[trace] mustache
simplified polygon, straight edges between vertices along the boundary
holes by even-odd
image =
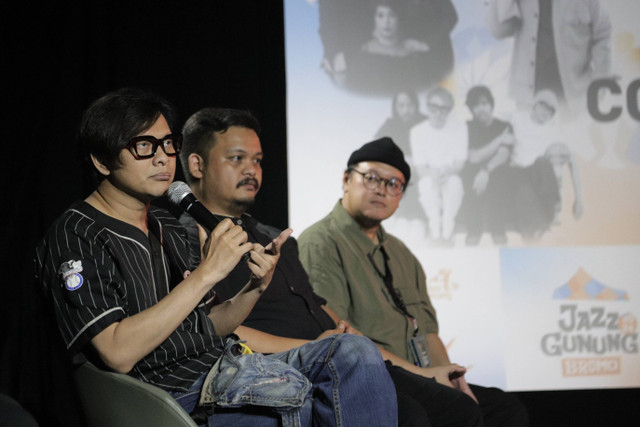
[[[257,180],[254,178],[246,178],[242,180],[236,185],[236,188],[238,188],[242,186],[251,184],[252,185],[257,189],[259,188],[259,184]]]

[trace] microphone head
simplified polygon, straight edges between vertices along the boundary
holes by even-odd
[[[168,197],[171,202],[177,205],[179,205],[183,198],[192,192],[189,186],[185,183],[181,181],[175,181],[168,187]]]

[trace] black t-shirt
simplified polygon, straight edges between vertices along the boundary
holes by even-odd
[[[475,120],[467,121],[469,143],[468,144],[468,150],[476,150],[482,148],[490,143],[497,137],[503,133],[507,128],[511,129],[511,123],[495,118],[489,126],[483,125]],[[463,180],[467,186],[470,186],[477,172],[485,166],[493,156],[483,162],[475,164],[467,163],[463,172]]]
[[[299,260],[297,241],[292,237],[281,247],[281,254],[270,284],[242,325],[278,336],[302,339],[314,339],[323,332],[336,326],[334,322],[321,306],[327,302],[313,292],[308,276]],[[223,301],[235,295],[249,281],[250,271],[245,261],[241,260],[231,273],[214,287],[218,300]],[[266,246],[279,234],[280,230],[260,223],[250,216],[244,214],[240,219],[232,218],[237,224],[241,224],[248,234],[250,242],[256,242]],[[194,220],[184,213],[180,218],[180,222],[188,229],[192,245],[199,245]]]

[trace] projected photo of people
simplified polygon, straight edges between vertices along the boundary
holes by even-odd
[[[412,127],[426,120],[427,116],[420,112],[419,99],[415,92],[408,90],[402,90],[393,95],[391,102],[391,116],[387,118],[372,138],[377,139],[386,136],[391,137],[396,144],[403,152],[408,163],[412,165],[409,134]],[[411,181],[405,190],[402,201],[395,214],[396,217],[408,219],[417,219],[424,222],[426,219],[418,202],[418,195],[416,185]]]
[[[465,101],[472,118],[465,123],[452,113],[455,101],[450,91],[442,87],[434,87],[426,95],[427,116],[409,107],[414,123],[408,130],[400,128],[401,118],[388,119],[377,135],[396,137],[402,144],[404,132],[408,132],[408,144],[407,159],[415,173],[416,177],[403,196],[402,210],[397,210],[400,217],[424,221],[427,231],[427,240],[430,246],[449,247],[464,243],[468,246],[477,246],[486,232],[494,245],[507,245],[510,237],[518,236],[525,244],[534,244],[553,228],[560,225],[560,215],[563,205],[563,194],[572,196],[570,203],[573,217],[578,221],[584,213],[581,181],[579,168],[556,119],[559,102],[553,91],[543,90],[537,93],[529,110],[513,110],[506,121],[494,115],[495,101],[490,87],[478,84],[467,91]],[[398,93],[393,104],[403,106],[405,100],[412,99],[405,93]],[[565,184],[565,175],[569,177],[570,182]]]
[[[424,267],[427,291],[442,317],[455,327],[445,330],[447,350],[459,355],[465,364],[474,366],[466,375],[516,391],[531,392],[564,389],[638,387],[640,383],[640,355],[615,348],[599,351],[560,347],[558,323],[575,321],[560,309],[568,303],[577,314],[590,312],[595,306],[611,305],[613,315],[633,312],[634,324],[621,333],[636,334],[640,308],[638,275],[640,271],[640,192],[633,190],[640,186],[640,8],[640,0],[287,0],[287,123],[290,226],[295,230],[306,230],[332,210],[345,191],[334,178],[344,170],[344,159],[362,144],[385,136],[394,140],[411,169],[410,179],[399,199],[380,185],[375,199],[385,208],[392,199],[396,211],[374,218],[379,230],[401,242]],[[557,297],[558,289],[592,286],[601,282],[629,295],[629,299],[599,302],[597,293],[591,298]],[[471,330],[459,313],[473,313],[477,330]],[[609,331],[586,330],[578,339],[589,340]],[[589,369],[604,360],[611,361],[610,369]],[[368,233],[374,248],[387,244]],[[307,172],[310,162],[323,165],[311,175]],[[462,359],[471,353],[475,360]]]
[[[510,94],[521,105],[530,105],[536,93],[544,89],[551,90],[557,97],[561,107],[567,107],[572,110],[584,109],[585,94],[590,83],[597,78],[610,77],[611,59],[611,35],[612,29],[608,14],[602,9],[600,0],[569,1],[533,0],[490,0],[487,12],[487,25],[496,39],[513,38],[513,43],[510,74]]]
[[[529,111],[517,111],[510,120],[514,131],[514,142],[510,160],[510,167],[503,180],[509,184],[504,186],[506,202],[504,206],[513,205],[509,222],[527,243],[535,242],[554,225],[559,225],[559,216],[563,203],[562,197],[564,185],[563,181],[564,169],[568,169],[573,191],[572,213],[575,219],[580,219],[584,212],[581,181],[578,166],[567,144],[567,136],[563,135],[555,119],[559,101],[551,90],[542,90],[535,95],[533,104]]]
[[[467,122],[468,136],[468,159],[461,173],[464,186],[464,199],[457,220],[466,233],[465,243],[470,246],[478,245],[484,232],[489,232],[494,244],[501,245],[506,243],[507,215],[511,205],[504,197],[506,181],[504,171],[508,164],[514,142],[513,130],[509,123],[494,116],[495,101],[492,92],[487,86],[477,85],[468,90],[465,102],[473,118]]]
[[[417,94],[410,90],[402,90],[395,93],[391,102],[391,116],[386,119],[374,136],[375,139],[385,136],[390,136],[409,160],[410,153],[409,132],[413,126],[427,119],[427,116],[421,113],[419,107],[419,102]]]
[[[319,0],[319,30],[324,50],[323,67],[336,85],[353,93],[365,96],[390,96],[404,88],[415,90],[428,89],[444,79],[453,68],[453,52],[450,35],[457,21],[457,13],[450,0],[357,0],[351,1]]]
[[[412,128],[410,132],[411,158],[413,168],[417,177],[418,200],[428,220],[429,240],[431,244],[442,246],[452,246],[454,242],[453,237],[456,226],[456,218],[462,202],[464,191],[460,173],[467,159],[467,131],[464,123],[458,121],[451,113],[454,106],[454,99],[450,91],[442,87],[435,87],[427,93],[427,101],[428,119]]]
[[[556,120],[559,102],[553,91],[545,89],[536,94],[530,108],[513,112],[507,121],[494,116],[495,100],[490,89],[482,85],[472,87],[467,93],[466,102],[473,119],[467,122],[469,140],[467,161],[461,173],[464,185],[464,197],[456,222],[456,231],[466,233],[465,243],[470,246],[478,245],[485,231],[489,233],[494,245],[508,244],[508,233],[519,235],[524,243],[535,243],[553,227],[560,225],[560,214],[563,203],[565,169],[570,179],[573,192],[572,213],[576,221],[582,217],[584,211],[581,180],[578,166],[567,144],[567,137],[562,131]]]

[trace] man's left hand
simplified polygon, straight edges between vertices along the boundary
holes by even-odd
[[[288,228],[283,231],[265,247],[259,244],[254,244],[254,248],[250,252],[250,262],[247,263],[252,273],[251,282],[254,287],[260,286],[264,291],[271,281],[275,267],[280,256],[280,250],[282,246],[290,236],[293,230]]]

